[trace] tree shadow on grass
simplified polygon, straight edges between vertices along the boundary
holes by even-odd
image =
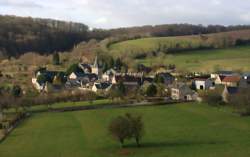
[[[191,146],[208,145],[215,145],[227,143],[224,141],[181,141],[177,142],[179,141],[174,142],[168,141],[170,142],[147,142],[143,143],[143,142],[141,143],[140,148],[153,148],[170,147],[174,147]],[[123,147],[125,148],[137,148],[137,145],[135,144],[129,144],[125,146]]]

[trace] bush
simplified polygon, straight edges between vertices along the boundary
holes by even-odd
[[[136,142],[138,147],[140,146],[140,141],[144,133],[144,124],[142,120],[141,116],[133,115],[128,113],[123,116],[118,116],[117,118],[113,119],[109,126],[109,131],[112,136],[117,140],[119,141],[122,147],[123,147],[125,139],[131,139],[131,138],[135,139]]]
[[[250,115],[250,89],[241,89],[238,93],[230,96],[229,99],[230,104],[231,104],[239,111],[241,115]]]
[[[55,65],[59,65],[60,63],[60,58],[59,53],[54,53],[52,57],[52,63]]]
[[[222,101],[222,97],[220,92],[215,90],[208,90],[210,91],[206,91],[202,93],[201,92],[201,96],[203,100],[204,101],[206,102],[210,105],[214,105],[212,106],[220,105]]]
[[[152,85],[149,85],[146,91],[146,95],[150,97],[152,97],[156,95],[157,93],[157,88],[154,84],[150,84]]]

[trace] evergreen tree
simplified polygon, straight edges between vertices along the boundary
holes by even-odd
[[[152,85],[149,85],[146,91],[146,95],[150,97],[152,97],[156,95],[157,93],[157,88],[154,84],[150,84]]]
[[[20,97],[22,93],[22,90],[20,86],[16,85],[14,85],[11,92],[14,97]]]
[[[52,63],[55,65],[59,65],[60,63],[60,58],[59,53],[54,53],[52,59]]]

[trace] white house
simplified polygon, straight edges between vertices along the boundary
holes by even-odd
[[[194,84],[196,89],[201,90],[208,90],[214,88],[214,81],[213,83],[212,79],[208,78],[197,78],[195,79],[194,80]]]
[[[107,92],[111,89],[112,85],[113,84],[106,82],[102,82],[104,83],[94,83],[93,88],[92,86],[92,91],[95,92]]]
[[[116,72],[114,69],[111,69],[107,71],[102,75],[102,79],[105,81],[111,82],[113,79],[114,76],[115,78]]]
[[[35,88],[40,92],[46,91],[47,88],[45,87],[47,86],[46,83],[39,83],[37,80],[37,78],[32,78],[32,83]]]

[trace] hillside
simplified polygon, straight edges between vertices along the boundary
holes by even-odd
[[[56,51],[67,51],[73,48],[77,44],[83,41],[88,41],[91,39],[102,40],[106,38],[118,38],[118,41],[122,41],[133,38],[152,37],[182,36],[184,35],[205,34],[212,33],[225,32],[235,30],[242,30],[249,29],[250,26],[246,25],[230,26],[213,25],[205,26],[201,25],[181,24],[171,24],[151,26],[130,27],[126,28],[108,29],[93,29],[91,32],[86,25],[81,23],[77,23],[64,21],[60,21],[51,19],[46,19],[26,17],[10,16],[0,16],[0,59],[10,57],[18,57],[23,54],[27,52],[33,52],[43,54],[50,54]]]
[[[24,53],[29,51],[38,52],[42,54],[48,54],[54,51],[64,51],[72,48],[76,44],[80,42],[88,39],[88,26],[79,23],[65,22],[56,20],[46,19],[26,18],[22,17],[10,16],[0,16],[0,58],[4,56],[18,56]]]
[[[225,47],[235,46],[236,44],[240,45],[241,43],[238,41],[245,41],[247,42],[250,38],[250,30],[243,30],[241,31],[236,31],[221,33],[219,33],[203,35],[181,36],[177,37],[152,37],[133,40],[128,40],[123,42],[119,42],[111,45],[109,48],[110,52],[115,55],[120,56],[121,56],[126,53],[126,56],[131,55],[131,57],[135,57],[140,54],[146,54],[154,52],[174,53],[177,51],[184,51],[200,49],[227,48]]]
[[[176,65],[178,70],[184,72],[212,72],[220,70],[224,70],[245,71],[250,71],[250,46],[239,46],[241,47],[229,48],[225,49],[205,50],[200,50],[185,52],[181,52],[174,54],[161,55],[154,57],[148,57],[144,59],[137,59],[136,62],[139,63],[149,66],[162,64],[163,65],[174,64]]]

